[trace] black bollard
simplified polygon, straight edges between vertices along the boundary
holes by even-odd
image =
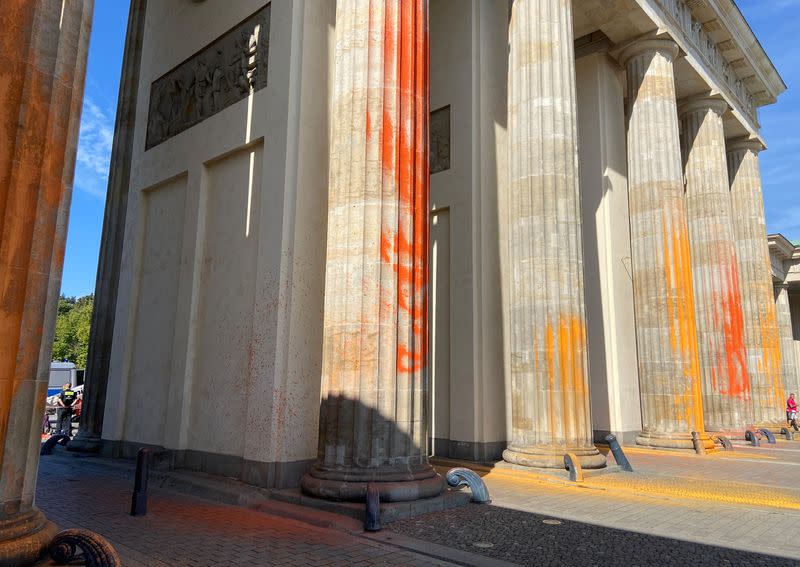
[[[723,447],[725,451],[731,451],[733,450],[733,446],[729,438],[724,436],[717,436],[716,439]]]
[[[698,455],[702,455],[706,454],[706,451],[702,441],[699,437],[699,434],[695,431],[691,431],[693,446],[695,451]]]
[[[780,433],[784,436],[786,440],[792,441],[794,440],[794,436],[792,431],[785,427],[781,429]]]
[[[366,502],[366,507],[364,525],[365,531],[372,532],[381,531],[380,516],[380,491],[375,483],[367,483]]]
[[[763,428],[759,430],[767,439],[768,444],[775,444],[776,442],[774,435],[767,429]]]
[[[605,437],[605,440],[608,444],[617,464],[625,471],[629,472],[633,472],[633,469],[615,435],[610,434]]]
[[[754,446],[758,447],[760,446],[760,442],[756,433],[752,430],[747,430],[745,433],[745,439],[751,442],[751,445]]]
[[[142,516],[146,514],[147,510],[147,489],[149,470],[152,461],[152,457],[155,453],[154,449],[148,448],[140,448],[137,454],[136,468],[134,482],[134,488],[131,500],[130,516]]]
[[[60,444],[66,446],[69,441],[69,436],[62,434],[54,434],[42,445],[40,451],[40,455],[50,455],[53,451],[56,444]]]

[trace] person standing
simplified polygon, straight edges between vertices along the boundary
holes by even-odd
[[[56,431],[71,437],[71,429],[72,407],[78,396],[76,391],[71,389],[71,383],[68,382],[63,385],[62,391],[56,399],[57,414]]]
[[[798,427],[796,419],[797,413],[797,403],[795,399],[795,394],[791,393],[786,403],[786,408],[787,422],[793,427],[795,431],[798,431]]]

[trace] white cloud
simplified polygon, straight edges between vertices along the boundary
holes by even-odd
[[[77,189],[99,198],[104,198],[106,193],[108,172],[113,139],[113,120],[110,115],[93,102],[91,98],[85,97],[78,144],[75,184]]]

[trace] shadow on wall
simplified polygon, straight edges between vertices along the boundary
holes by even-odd
[[[127,441],[103,440],[102,455],[113,458],[135,459],[139,449],[145,447],[162,452],[155,464],[156,468],[171,470],[188,470],[233,478],[258,487],[282,489],[299,486],[301,477],[315,464],[321,465],[326,474],[350,482],[384,481],[397,483],[412,482],[429,484],[436,474],[428,462],[428,429],[424,426],[428,418],[418,411],[427,411],[423,394],[407,396],[405,404],[400,403],[397,395],[387,400],[381,392],[374,392],[374,404],[382,404],[399,412],[404,411],[416,418],[398,422],[396,417],[387,416],[376,408],[345,396],[333,396],[321,402],[320,436],[327,441],[318,443],[318,461],[306,460],[283,462],[269,462],[255,461],[236,456],[195,450],[176,450],[154,445]]]

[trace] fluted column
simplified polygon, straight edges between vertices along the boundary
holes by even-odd
[[[784,404],[786,396],[782,380],[780,338],[772,282],[758,155],[763,146],[756,140],[741,139],[728,142],[728,167],[731,186],[731,201],[741,286],[745,328],[745,340],[748,353],[748,367],[755,424],[761,426],[780,426],[785,423]]]
[[[679,48],[670,40],[649,39],[637,42],[624,50],[620,57],[627,70],[628,107],[628,175],[633,277],[643,429],[636,442],[643,445],[692,449],[691,431],[697,431],[709,448],[714,444],[704,432],[700,372],[687,220],[685,207],[673,65]]]
[[[56,529],[35,506],[34,499],[45,400],[49,378],[49,365],[64,252],[93,2],[58,2],[23,0],[4,0],[0,5],[0,184],[0,566],[30,564],[42,553]]]
[[[520,465],[564,468],[564,452],[576,453],[585,467],[603,467],[606,461],[593,445],[589,402],[577,145],[575,74],[571,5],[571,0],[515,0],[509,30],[509,181],[510,185],[508,247],[511,270],[510,308],[512,407],[512,439],[503,459]]]
[[[334,499],[364,499],[367,482],[377,482],[383,500],[411,500],[440,494],[443,482],[428,463],[427,364],[428,148],[428,4],[426,0],[338,0],[333,95],[323,347],[322,389],[318,462],[302,480],[302,488],[312,495]]]
[[[794,392],[796,397],[800,396],[798,392],[800,385],[800,371],[796,357],[788,289],[788,284],[775,284],[775,299],[780,339],[783,383],[786,398],[790,392]]]
[[[727,109],[727,103],[717,98],[701,97],[686,101],[680,108],[682,145],[686,185],[686,198],[701,371],[704,420],[708,431],[743,432],[752,422],[752,409],[744,332],[744,326],[727,167],[725,140],[722,116]]]
[[[82,408],[78,433],[68,446],[68,450],[95,452],[99,450],[102,431],[118,289],[126,217],[128,192],[134,136],[137,98],[146,5],[146,0],[133,0],[130,5],[118,100],[99,259],[94,296],[94,306],[91,323]]]

